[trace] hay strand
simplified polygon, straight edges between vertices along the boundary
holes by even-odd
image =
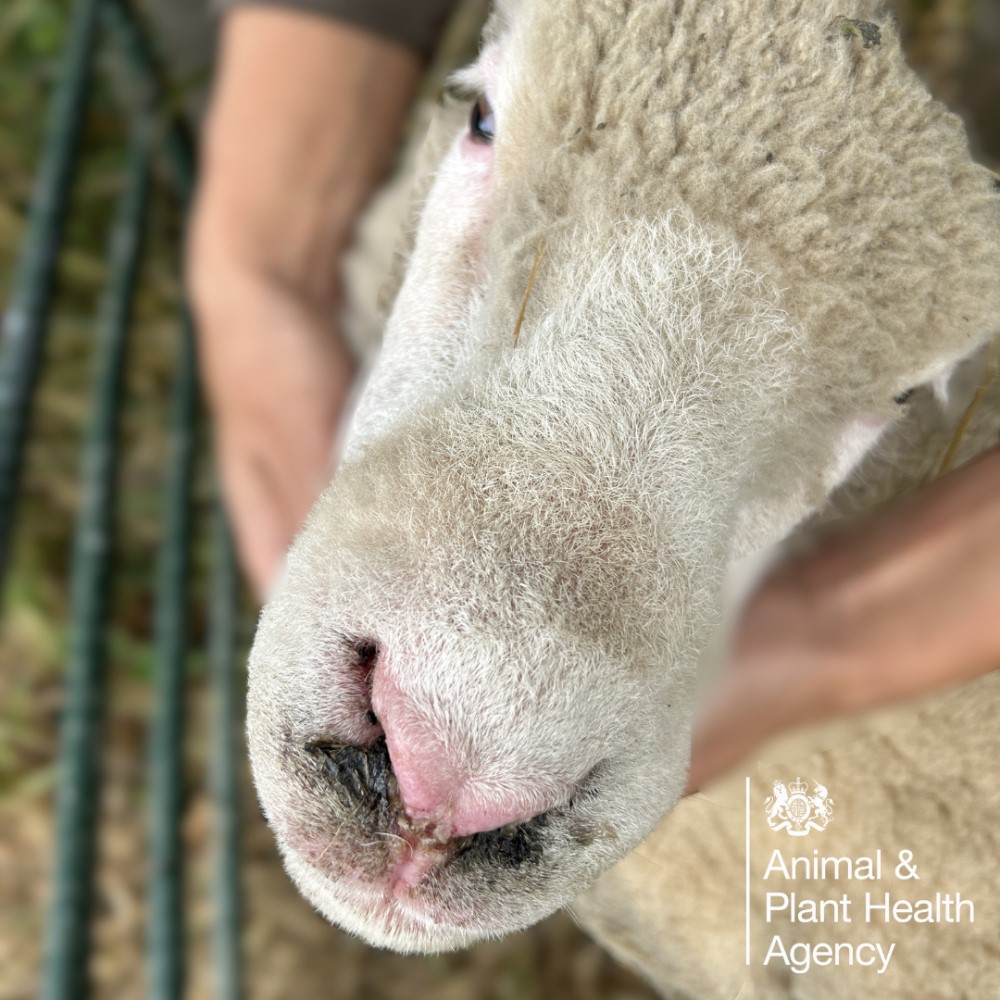
[[[526,289],[523,297],[514,330],[514,346],[518,344],[521,330],[525,317],[528,303],[531,295],[545,247],[545,238],[541,237],[538,243],[535,258],[529,276]]]

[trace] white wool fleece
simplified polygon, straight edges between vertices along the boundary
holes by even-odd
[[[483,96],[496,124],[492,142],[469,132],[467,104],[443,111],[408,267],[338,472],[290,553],[287,577],[264,613],[251,659],[248,725],[257,788],[293,876],[323,913],[375,943],[404,950],[442,950],[525,926],[566,902],[639,842],[678,798],[685,784],[696,661],[721,613],[720,582],[732,558],[779,540],[826,498],[907,409],[902,391],[943,374],[996,333],[1000,314],[1000,192],[993,177],[970,162],[959,121],[934,102],[903,62],[893,22],[867,0],[845,9],[829,0],[520,0],[499,5],[479,64],[460,79]],[[432,774],[414,775],[413,761],[454,778],[425,809],[413,809],[412,788],[433,786]],[[455,836],[456,815],[510,816],[499,828]]]

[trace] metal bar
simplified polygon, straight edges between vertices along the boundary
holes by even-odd
[[[25,240],[11,297],[2,322],[3,349],[0,358],[0,582],[5,577],[9,562],[17,494],[33,395],[39,371],[52,296],[57,256],[75,164],[75,156],[84,114],[97,28],[97,15],[101,0],[76,0],[59,78],[49,106],[44,149],[30,210]]]
[[[152,810],[152,882],[148,940],[149,996],[158,1000],[179,997],[183,984],[183,941],[179,829],[182,791],[180,744],[183,648],[179,643],[186,622],[180,588],[185,575],[187,514],[180,514],[180,504],[186,505],[191,472],[195,402],[193,335],[189,317],[185,314],[184,354],[175,389],[173,428],[176,439],[169,501],[171,516],[162,556],[157,639],[159,648],[158,705],[151,742]],[[215,719],[211,780],[215,809],[216,991],[220,1000],[237,1000],[242,995],[241,948],[240,838],[237,751],[239,719],[234,672],[238,579],[230,534],[221,507],[216,511],[210,650]],[[105,0],[101,11],[106,25],[126,56],[138,91],[151,101],[159,93],[156,57],[130,6],[122,0]],[[195,171],[193,150],[186,129],[174,119],[167,124],[164,146],[180,201],[186,210],[193,195]]]
[[[212,756],[210,776],[214,802],[216,864],[213,891],[216,906],[214,959],[217,1000],[238,1000],[242,995],[240,836],[238,789],[238,751],[241,728],[235,674],[236,626],[239,581],[229,530],[221,506],[215,512],[210,648],[214,709]],[[176,996],[181,984],[179,903],[163,884],[154,888],[154,906],[151,913],[149,951],[151,997],[160,1000]],[[106,0],[104,7],[105,22],[129,58],[137,84],[145,87],[156,75],[155,56],[131,8],[121,0]],[[187,132],[179,122],[171,121],[166,129],[165,146],[172,177],[183,206],[189,205],[193,194],[195,173],[194,156]],[[179,800],[171,805],[165,800],[154,806],[154,829],[161,830],[159,847],[167,855],[179,850],[174,831],[180,813],[169,816],[170,808],[179,809]],[[154,862],[154,872],[160,872],[165,860]],[[171,779],[163,778],[165,784],[179,782],[178,775]],[[179,758],[172,765],[179,768]]]
[[[188,310],[183,306],[180,357],[174,383],[170,424],[171,450],[166,491],[166,526],[159,556],[155,634],[156,657],[155,698],[149,743],[150,808],[150,883],[147,934],[147,996],[153,1000],[180,1000],[184,984],[183,887],[181,827],[184,788],[182,745],[187,618],[185,595],[190,556],[189,541],[191,526],[190,494],[195,462],[197,402],[196,365],[193,324]],[[154,54],[130,6],[120,0],[105,0],[102,12],[106,26],[126,58],[137,91],[151,102],[161,96],[160,78]],[[188,207],[193,186],[194,170],[184,130],[175,122],[169,122],[165,145],[184,210]]]
[[[184,683],[187,630],[186,586],[189,573],[191,520],[190,495],[194,467],[197,406],[196,361],[193,326],[186,308],[183,315],[179,365],[174,382],[170,421],[171,442],[166,491],[166,525],[159,556],[155,629],[156,663],[154,714],[151,723],[149,767],[150,781],[150,886],[147,942],[148,996],[154,1000],[179,1000],[183,987],[183,879],[180,823],[183,807],[183,759],[182,750]]]
[[[150,170],[148,136],[138,125],[131,138],[125,187],[119,199],[109,255],[109,279],[97,329],[94,410],[85,440],[82,474],[83,492],[75,530],[71,589],[71,637],[59,761],[60,772],[56,807],[57,849],[42,990],[44,1000],[79,1000],[86,995],[95,831],[99,792],[99,755],[104,683],[105,649],[117,461],[117,433],[128,332],[141,255]]]
[[[222,505],[217,503],[213,520],[214,550],[209,648],[213,696],[213,716],[210,771],[214,805],[214,838],[215,870],[214,875],[215,923],[214,959],[216,1000],[239,1000],[243,993],[241,958],[240,810],[239,797],[239,756],[241,717],[237,687],[236,661],[239,581],[228,523]]]
[[[136,86],[148,93],[159,94],[157,59],[131,6],[124,0],[103,0],[102,15],[108,29],[117,39],[128,60]],[[168,122],[164,143],[174,183],[181,201],[185,208],[189,205],[193,194],[195,175],[194,155],[189,135],[181,122],[174,118]]]

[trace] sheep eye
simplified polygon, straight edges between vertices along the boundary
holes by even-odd
[[[470,130],[472,137],[475,141],[490,145],[494,141],[496,127],[493,109],[484,95],[480,96],[472,108]]]

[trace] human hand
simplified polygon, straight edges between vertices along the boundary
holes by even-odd
[[[333,445],[356,368],[337,324],[341,307],[340,264],[357,218],[385,170],[422,67],[419,57],[401,46],[338,22],[299,11],[247,6],[230,11],[224,18],[220,70],[203,138],[203,164],[188,246],[188,283],[198,323],[204,384],[213,413],[219,467],[240,557],[258,596],[264,596],[273,584],[289,542],[333,470]]]
[[[1000,667],[1000,493],[1000,448],[994,448],[952,473],[874,515],[845,534],[826,539],[816,549],[776,567],[751,598],[736,629],[730,661],[695,728],[688,790],[693,792],[740,760],[766,739],[787,728],[924,694]]]
[[[261,275],[234,269],[224,277],[215,269],[216,293],[199,311],[203,379],[213,407],[217,461],[242,563],[257,594],[263,597],[273,584],[289,544],[310,507],[333,473],[335,437],[356,368],[338,329],[334,310],[321,310],[302,297]]]
[[[688,791],[697,791],[710,780],[722,774],[775,733],[837,712],[843,678],[839,675],[846,657],[834,624],[837,607],[798,585],[799,565],[780,566],[767,576],[747,603],[735,630],[727,662],[695,723]]]

